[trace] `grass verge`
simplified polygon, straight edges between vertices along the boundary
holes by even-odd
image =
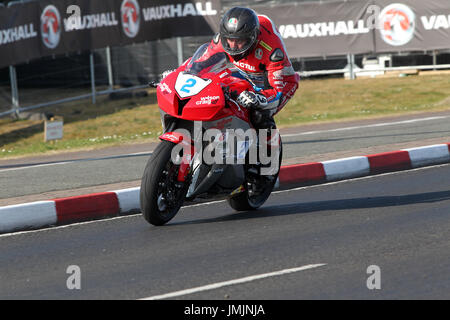
[[[0,158],[5,158],[73,150],[92,149],[121,144],[154,141],[161,133],[160,117],[153,91],[149,91],[149,97],[135,97],[119,100],[111,100],[107,97],[99,97],[95,106],[88,100],[67,103],[62,105],[41,109],[35,112],[50,112],[64,118],[64,135],[63,140],[44,142],[44,121],[0,119]],[[282,127],[313,123],[369,118],[418,112],[450,110],[450,75],[440,75],[399,78],[364,79],[352,81],[340,79],[303,80],[295,96],[276,117],[277,124]]]

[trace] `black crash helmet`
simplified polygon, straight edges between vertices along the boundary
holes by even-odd
[[[240,7],[234,7],[227,11],[223,17],[220,24],[220,37],[223,48],[229,54],[236,60],[242,59],[250,53],[257,41],[259,33],[259,21],[256,13],[252,9]],[[230,42],[238,42],[239,45],[230,46]]]

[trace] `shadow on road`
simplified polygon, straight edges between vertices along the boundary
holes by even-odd
[[[397,196],[366,197],[362,198],[344,199],[324,201],[308,202],[302,202],[291,204],[273,206],[268,205],[254,211],[239,212],[219,217],[174,223],[171,223],[166,226],[172,225],[195,224],[240,220],[256,218],[303,214],[322,211],[331,211],[357,209],[363,209],[400,206],[424,203],[431,203],[450,200],[450,191],[441,191],[439,192],[434,192]],[[230,213],[234,211],[230,207]]]

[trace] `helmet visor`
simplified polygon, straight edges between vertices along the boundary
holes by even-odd
[[[229,54],[233,56],[234,55],[238,55],[244,53],[251,48],[255,41],[255,37],[253,36],[251,37],[241,38],[222,36],[221,39],[222,45],[225,51]]]

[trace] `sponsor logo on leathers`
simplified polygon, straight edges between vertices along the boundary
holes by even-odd
[[[233,61],[233,64],[241,68],[243,68],[250,71],[256,71],[256,70],[255,66],[253,66],[247,63],[238,61]]]

